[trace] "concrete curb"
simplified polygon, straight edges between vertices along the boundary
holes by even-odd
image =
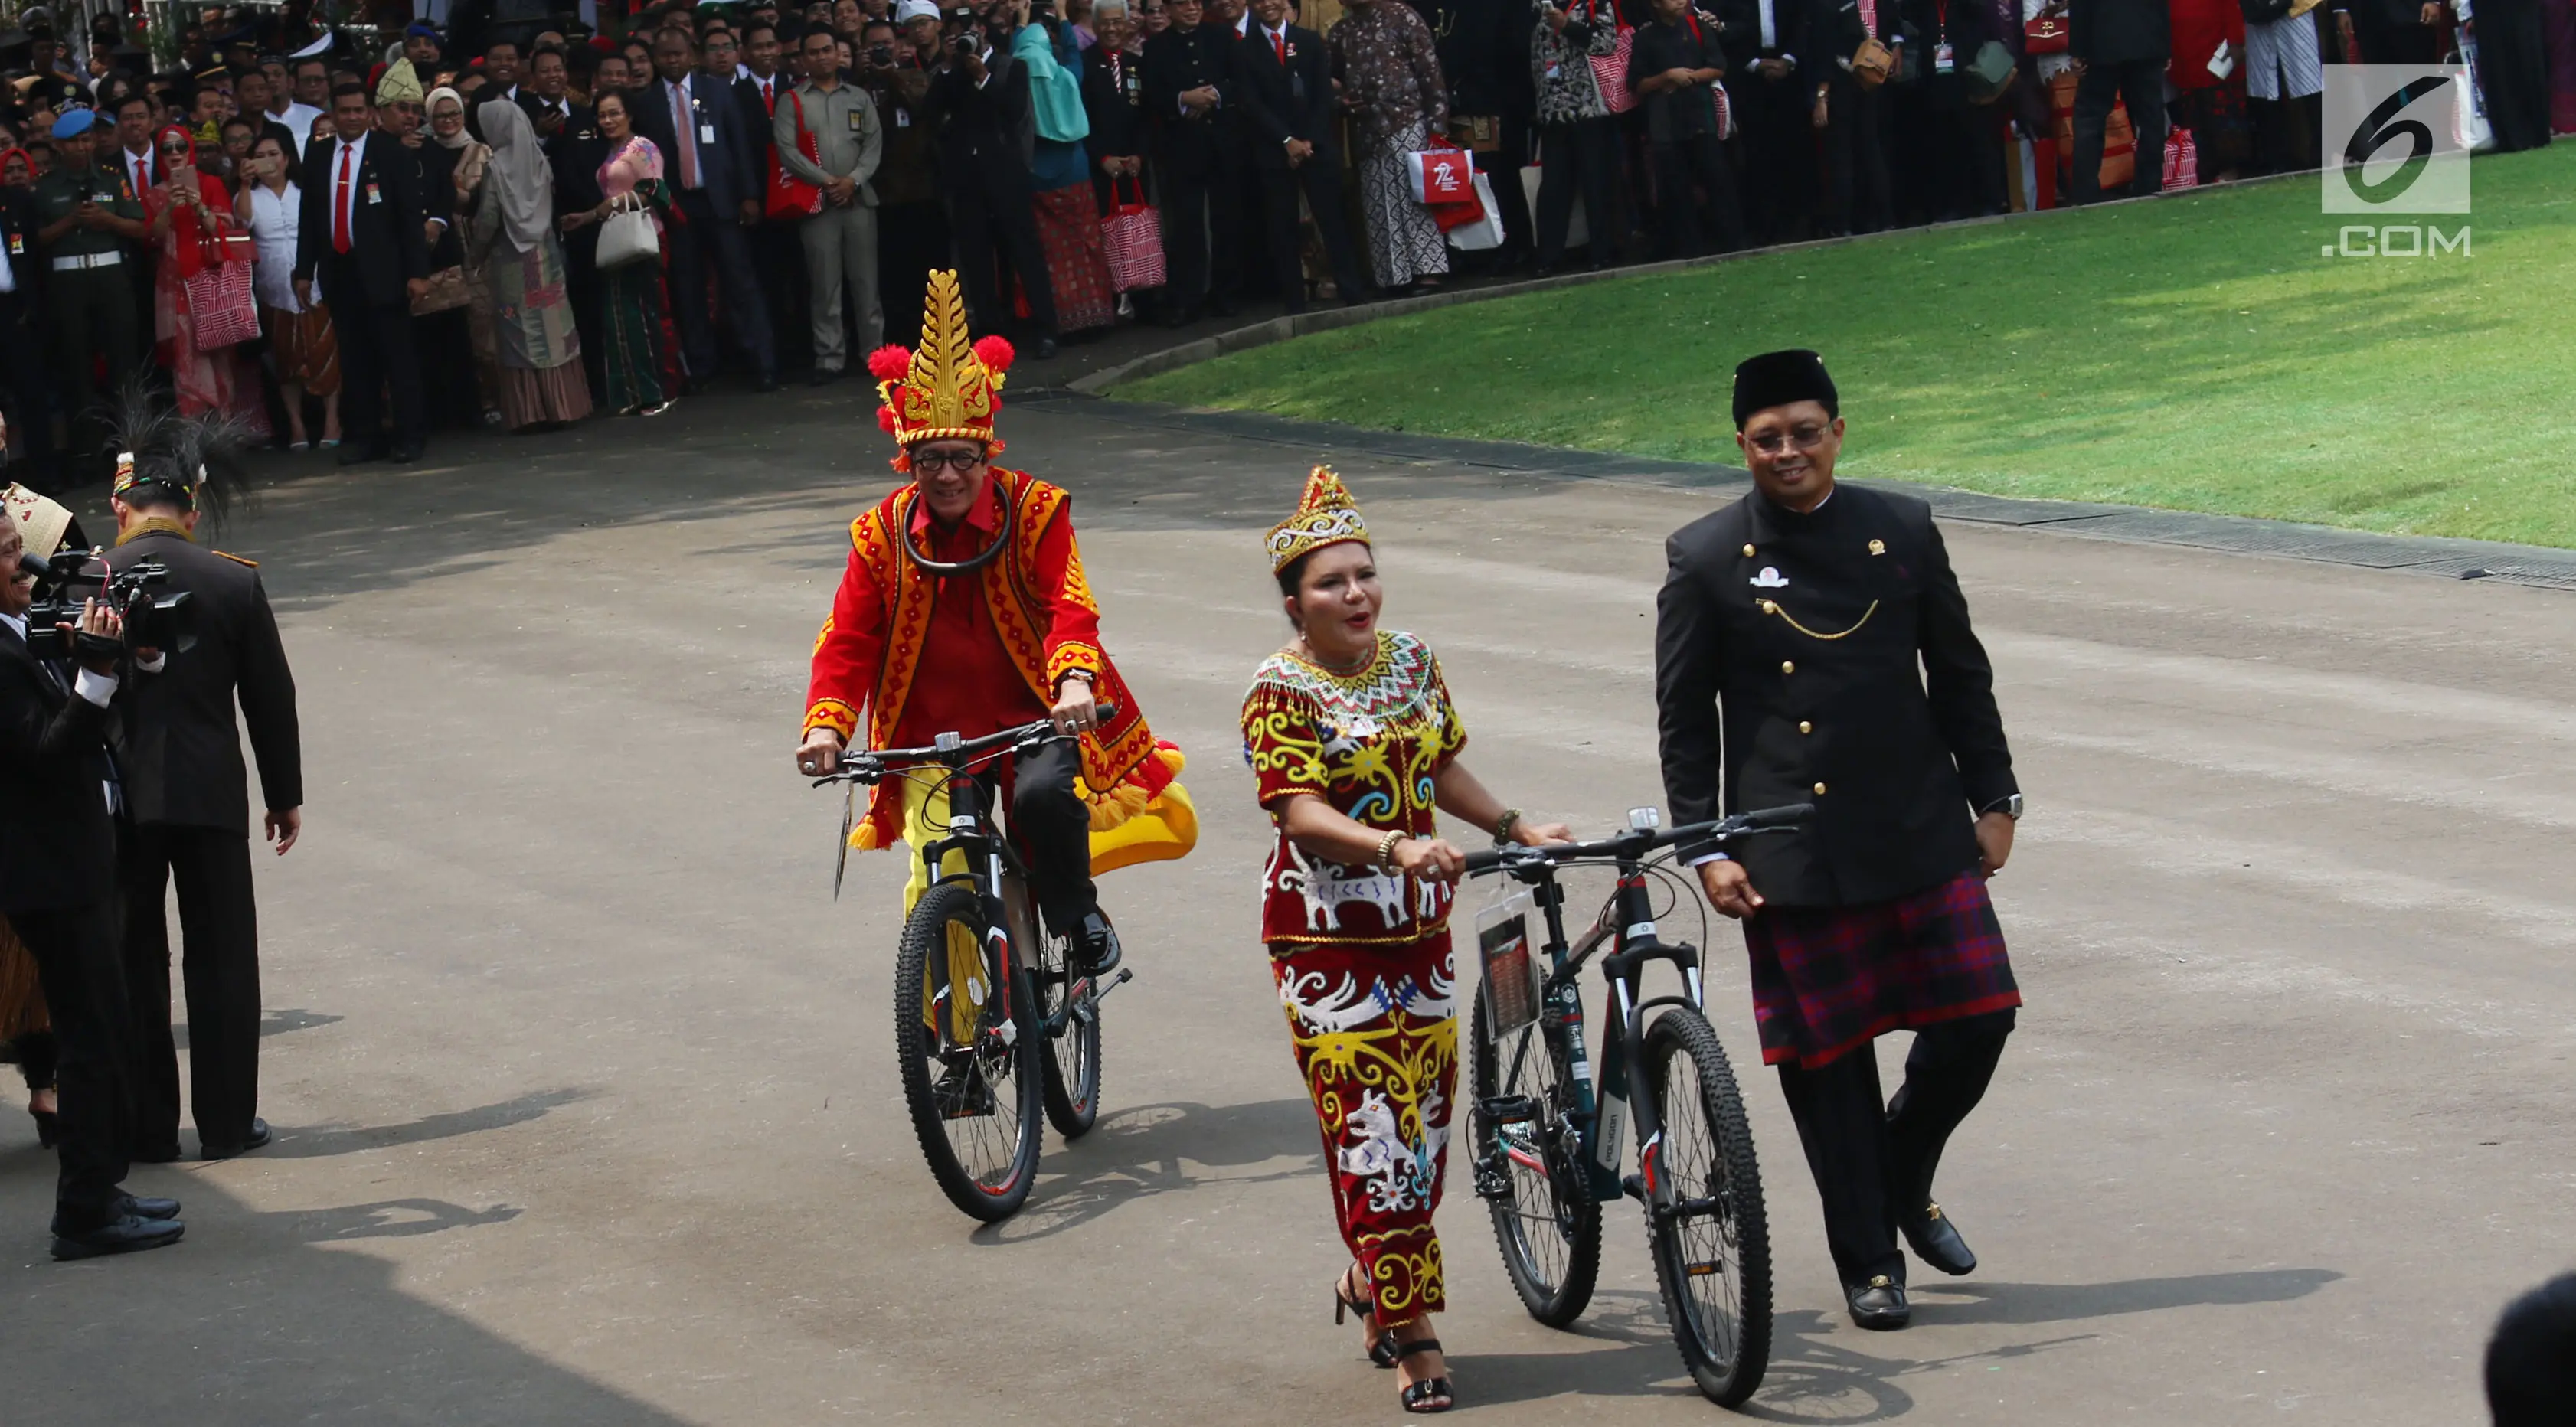
[[[2090,538],[2292,558],[2453,579],[2485,579],[2576,592],[2576,551],[2456,538],[2388,535],[2272,520],[2107,504],[2002,497],[1942,487],[1897,483],[1890,487],[1923,496],[1943,519],[2034,528]],[[1406,461],[1430,461],[1573,478],[1634,481],[1732,494],[1749,487],[1750,476],[1740,467],[1512,443],[1385,432],[1262,414],[1105,399],[1071,388],[1040,388],[1017,395],[1017,403],[1099,420]]]

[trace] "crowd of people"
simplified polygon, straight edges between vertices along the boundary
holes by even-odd
[[[2561,0],[1979,0],[1247,0],[754,0],[622,14],[600,34],[569,16],[412,26],[383,50],[262,10],[188,28],[177,67],[160,69],[109,16],[77,59],[36,9],[0,57],[0,213],[7,394],[42,480],[61,415],[79,475],[106,455],[80,419],[129,372],[158,373],[185,412],[227,411],[286,446],[408,460],[439,424],[545,427],[602,412],[653,415],[732,364],[765,391],[794,369],[826,384],[918,307],[924,271],[954,265],[978,332],[1008,331],[1034,359],[1129,319],[1183,325],[1261,299],[1286,308],[1421,291],[1451,278],[1660,258],[2049,205],[2126,191],[2316,165],[2323,65],[2472,53],[2498,148],[2532,147],[2576,126],[2576,6]],[[1459,219],[1425,201],[1417,155],[1459,151],[1486,180]]]

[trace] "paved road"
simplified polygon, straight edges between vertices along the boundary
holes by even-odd
[[[1326,1320],[1337,1253],[1312,1129],[1252,929],[1262,830],[1232,729],[1244,676],[1283,633],[1254,539],[1293,499],[1311,453],[1022,409],[1007,416],[1013,458],[1073,486],[1111,642],[1160,732],[1187,747],[1207,834],[1195,858],[1109,881],[1141,979],[1111,1002],[1109,1117],[1076,1148],[1053,1143],[1026,1213],[976,1233],[930,1187],[899,1112],[887,1008],[899,866],[867,858],[837,906],[828,895],[836,806],[789,772],[805,653],[843,559],[840,523],[889,482],[869,415],[846,389],[535,439],[450,444],[457,466],[311,474],[276,487],[228,541],[265,561],[304,690],[311,798],[304,846],[264,876],[267,1113],[281,1140],[252,1159],[137,1172],[136,1188],[187,1199],[188,1242],[136,1260],[52,1266],[40,1230],[52,1169],[23,1120],[0,1115],[0,1376],[9,1422],[764,1424],[848,1421],[1283,1422],[1392,1415],[1394,1390]],[[1949,537],[1991,648],[2033,812],[1998,896],[2030,1004],[1987,1105],[1954,1145],[1940,1189],[1987,1268],[1924,1287],[1912,1332],[1866,1336],[1843,1321],[1794,1137],[1767,1076],[1747,1074],[1773,1204],[1783,1334],[1756,1415],[1801,1422],[2468,1422],[2481,1334],[2504,1297],[2567,1263],[2576,1225],[2569,1137],[2576,893],[2564,849],[2576,822],[2576,605],[2566,595],[1960,525]],[[1706,503],[1684,490],[1346,460],[1380,538],[1394,619],[1442,651],[1485,777],[1522,805],[1600,827],[1655,791],[1647,615],[1664,533]],[[1462,1170],[1445,1216],[1454,1310],[1442,1327],[1468,1409],[1492,1421],[1708,1422],[1662,1332],[1638,1222],[1615,1210],[1602,1294],[1576,1332],[1539,1329],[1512,1300]],[[1755,1060],[1733,934],[1720,929],[1711,996],[1739,1067]],[[746,449],[732,433],[753,415],[782,425]]]

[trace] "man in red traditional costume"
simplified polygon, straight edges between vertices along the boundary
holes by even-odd
[[[884,403],[878,419],[902,449],[893,466],[915,478],[851,523],[852,555],[815,647],[798,769],[811,776],[834,772],[865,716],[869,747],[927,746],[945,732],[969,739],[1048,716],[1072,739],[1049,743],[1017,760],[1008,799],[1010,827],[1029,861],[1033,890],[1051,931],[1072,937],[1096,974],[1114,969],[1121,955],[1115,932],[1096,904],[1092,829],[1112,827],[1174,785],[1178,754],[1157,744],[1100,643],[1097,606],[1084,577],[1065,490],[990,463],[1004,449],[993,428],[1012,348],[997,336],[970,345],[956,273],[930,274],[921,347],[882,347],[868,359]],[[852,846],[881,848],[904,836],[907,779],[880,783]],[[1166,851],[1101,858],[1100,866],[1179,853]]]

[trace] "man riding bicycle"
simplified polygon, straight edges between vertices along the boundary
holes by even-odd
[[[915,477],[851,524],[852,551],[832,611],[816,641],[798,768],[811,777],[835,772],[866,711],[869,747],[926,746],[946,732],[968,739],[1047,717],[1072,740],[1048,742],[1020,756],[1010,773],[1009,826],[1027,857],[1036,901],[1053,933],[1071,938],[1093,974],[1109,973],[1122,958],[1115,932],[1096,904],[1090,833],[1169,786],[1177,759],[1163,756],[1099,641],[1098,610],[1082,572],[1066,491],[989,462],[1004,449],[993,428],[1012,348],[997,336],[970,345],[956,273],[930,273],[921,347],[884,346],[868,358],[883,402],[878,419],[901,448],[893,467]],[[880,783],[851,845],[863,850],[888,846],[922,815],[920,784],[892,777]]]

